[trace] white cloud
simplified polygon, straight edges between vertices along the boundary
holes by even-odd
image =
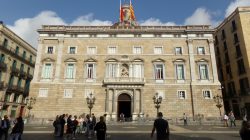
[[[56,13],[51,11],[44,11],[32,18],[24,18],[16,20],[13,26],[11,25],[7,25],[8,27],[22,38],[32,45],[33,47],[37,48],[37,44],[38,36],[37,29],[41,28],[41,25],[45,25],[43,24],[50,25],[65,25],[66,23],[59,17],[58,17]]]
[[[190,17],[186,18],[185,23],[183,24],[188,25],[213,25],[215,23],[212,19],[212,13],[210,13],[207,9],[203,8],[198,8]]]
[[[93,18],[93,14],[86,14],[88,15],[81,16],[72,22],[71,25],[78,25],[93,26],[105,26],[112,25],[112,22],[110,21],[103,21],[96,19]]]
[[[139,24],[143,26],[172,26],[177,25],[173,22],[168,22],[164,23],[162,22],[158,19],[152,18],[150,18],[144,21],[139,21]]]
[[[32,18],[25,18],[19,19],[16,21],[15,21],[14,25],[7,25],[8,27],[9,28],[18,35],[29,43],[35,48],[37,48],[37,43],[38,45],[37,39],[38,41],[38,36],[37,29],[40,29],[42,25],[81,25],[92,26],[97,25],[111,25],[112,22],[110,21],[103,21],[95,19],[93,19],[93,14],[88,14],[84,16],[82,16],[73,21],[71,24],[67,24],[62,18],[58,16],[55,12],[51,11],[43,11],[36,16]]]
[[[229,16],[237,7],[242,6],[250,6],[250,0],[234,0],[234,1],[230,3],[225,12],[225,17]]]

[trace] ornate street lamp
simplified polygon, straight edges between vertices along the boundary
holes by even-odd
[[[26,99],[26,104],[28,111],[29,109],[28,116],[29,118],[30,116],[30,111],[33,107],[33,106],[36,102],[36,98],[34,97],[30,97]]]
[[[219,111],[221,117],[221,110],[220,109],[223,105],[222,106],[223,99],[221,95],[220,97],[217,93],[217,95],[213,97],[214,101],[216,103],[216,107],[220,110]]]
[[[95,102],[95,98],[92,93],[92,91],[87,98],[86,98],[89,110],[90,110],[90,116],[91,114],[91,109],[92,109]]]
[[[155,105],[155,107],[157,110],[157,116],[159,111],[159,110],[161,102],[162,102],[162,97],[158,95],[158,94],[157,92],[155,96],[153,96],[153,100]]]

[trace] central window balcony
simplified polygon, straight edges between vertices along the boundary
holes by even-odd
[[[103,82],[104,85],[112,84],[127,85],[132,85],[130,84],[137,85],[144,85],[145,83],[145,79],[143,78],[127,77],[113,77],[115,78],[111,77],[113,78],[105,78]]]

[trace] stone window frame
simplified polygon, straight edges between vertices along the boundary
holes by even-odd
[[[186,90],[177,90],[177,95],[178,99],[184,100],[187,99],[187,94]],[[184,97],[182,96],[181,95],[183,91],[184,93]]]
[[[203,89],[202,91],[202,95],[204,99],[213,99],[212,95],[212,91],[209,89]],[[208,92],[209,94],[206,93]],[[210,97],[207,96],[209,95]]]
[[[77,54],[77,48],[79,47],[75,46],[68,46],[68,50],[67,53],[70,54],[74,54],[72,55]],[[71,53],[70,49],[74,47],[75,48],[75,52],[73,53]]]
[[[137,46],[133,46],[133,54],[143,54],[143,47],[139,45]],[[138,50],[140,47],[140,52],[137,52],[137,48]]]
[[[39,88],[38,95],[38,97],[45,98],[47,98],[48,97],[48,93],[49,89],[47,88]]]
[[[163,46],[155,46],[154,49],[154,54],[163,54]],[[157,49],[160,49],[160,53],[158,53]]]
[[[73,98],[73,91],[75,90],[71,89],[68,88],[63,90],[64,91],[63,94],[63,98],[68,99],[69,98]]]
[[[116,54],[118,51],[118,47],[116,46],[108,46],[107,53],[108,54]],[[110,49],[112,48],[116,48],[114,50]],[[114,52],[113,53],[113,51],[114,51]]]
[[[87,53],[88,55],[92,55],[97,54],[97,46],[88,46],[87,49]],[[92,51],[91,50],[92,47],[94,50],[94,52]]]

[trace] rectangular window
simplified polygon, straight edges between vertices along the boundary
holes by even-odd
[[[198,54],[203,55],[205,54],[205,48],[203,47],[199,47],[197,48],[198,50],[197,49]]]
[[[4,39],[3,45],[6,49],[8,46],[8,40],[6,39]]]
[[[227,50],[228,46],[227,48],[227,42],[225,41],[223,42],[224,50]]]
[[[17,54],[18,56],[19,52],[19,48],[20,47],[16,46],[15,54]]]
[[[95,71],[94,67],[94,64],[87,64],[87,79],[94,79],[95,78],[94,74],[95,76],[94,69]]]
[[[237,61],[238,70],[238,74],[241,75],[241,74],[245,74],[246,72],[243,59],[241,59]]]
[[[52,74],[52,65],[50,64],[45,64],[43,69],[42,78],[48,79],[51,78]]]
[[[175,50],[175,54],[178,54],[176,55],[181,54],[182,54],[182,48],[180,47],[176,47]]]
[[[229,63],[230,61],[229,56],[227,51],[225,54],[225,63]]]
[[[186,99],[186,92],[182,90],[179,90],[177,91],[179,99]]]
[[[223,41],[226,37],[226,36],[224,28],[221,33],[223,34],[221,34],[221,38]]]
[[[107,64],[107,77],[110,78],[115,78],[117,74],[117,64],[113,64],[109,63],[111,64]]]
[[[162,54],[163,52],[163,48],[161,47],[155,47],[154,50],[154,54]]]
[[[72,98],[73,90],[74,89],[64,89],[64,98]]]
[[[47,53],[49,54],[53,54],[53,47],[51,46],[50,45],[47,49]]]
[[[18,83],[17,84],[18,88],[21,88],[22,80],[21,78],[18,78]]]
[[[163,64],[155,64],[155,79],[158,80],[163,80],[164,78],[164,76],[163,69],[164,71],[163,66],[164,68]]]
[[[142,78],[143,77],[142,70],[142,64],[134,64],[133,67],[133,76],[136,78]]]
[[[29,60],[31,64],[32,62],[32,55],[30,55],[30,59]]]
[[[39,93],[38,97],[48,97],[48,89],[46,88],[41,88],[39,89]]]
[[[177,64],[176,67],[176,72],[177,80],[184,80],[184,65],[182,64]]]
[[[240,91],[241,93],[239,94],[244,95],[250,94],[249,91],[250,91],[249,87],[249,83],[248,78],[244,78],[239,80],[240,86]]]
[[[203,93],[203,97],[206,99],[212,99],[211,91],[209,90],[204,90],[202,91]]]
[[[133,53],[136,54],[141,54],[142,52],[142,47],[133,47]]]
[[[26,59],[26,51],[23,51],[23,58]]]
[[[69,53],[71,54],[75,54],[76,52],[76,47],[69,47]]]
[[[108,48],[108,54],[115,54],[116,52],[116,47],[112,46],[111,46],[109,47]]]
[[[74,73],[75,69],[74,68],[74,64],[67,64],[66,73],[66,79],[72,79],[76,78],[74,77]]]
[[[87,54],[96,54],[96,47],[88,47],[87,52]]]
[[[240,45],[237,45],[236,48],[236,55],[237,57],[241,57],[242,55]]]
[[[208,80],[208,68],[206,64],[201,64],[199,65],[200,79],[203,80]]]
[[[232,32],[236,31],[237,28],[235,20],[233,20],[232,23]]]
[[[234,44],[238,43],[239,41],[237,33],[235,33],[234,36]]]

